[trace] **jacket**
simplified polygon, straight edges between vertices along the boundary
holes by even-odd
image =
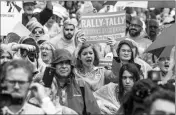
[[[86,82],[76,82],[75,78],[71,78],[70,81],[70,83],[65,87],[67,87],[66,91],[67,95],[67,103],[69,104],[66,106],[72,109],[78,113],[80,115],[88,115],[99,114],[101,113],[96,100],[88,85],[87,86]],[[53,80],[52,89],[53,97],[51,97],[53,101],[53,102],[58,99],[55,98],[58,98],[58,91],[62,88],[59,88],[58,84],[55,78],[54,80]]]

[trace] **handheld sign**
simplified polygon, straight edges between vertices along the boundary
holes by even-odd
[[[18,22],[22,22],[22,1],[1,1],[1,35],[7,36],[6,35],[11,32],[12,32],[13,28]]]
[[[94,14],[96,13],[90,14],[83,14],[81,17],[81,28],[84,33],[85,33],[85,37],[87,42],[96,43],[103,43],[107,42],[107,38],[110,37],[116,39],[117,41],[122,40],[121,38],[125,37],[126,23],[126,15],[125,11],[119,11],[121,12],[106,13]]]

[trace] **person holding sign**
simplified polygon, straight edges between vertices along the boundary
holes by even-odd
[[[98,53],[95,48],[92,44],[84,43],[80,46],[80,47],[77,54],[76,61],[76,70],[75,68],[76,80],[79,81],[84,81],[88,83],[90,87],[93,92],[99,89],[107,83],[107,81],[113,81],[113,82],[117,81],[117,79],[110,70],[106,70],[105,68],[101,67],[97,67],[99,64],[99,60]]]

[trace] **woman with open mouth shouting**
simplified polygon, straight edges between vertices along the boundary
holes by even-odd
[[[50,65],[50,64],[52,61],[54,53],[55,48],[54,47],[52,44],[46,41],[47,42],[44,42],[40,45],[41,57],[43,61],[46,65]]]
[[[99,89],[108,81],[112,81],[112,82],[116,80],[117,78],[112,74],[111,70],[106,70],[106,69],[102,67],[98,67],[99,63],[99,58],[98,53],[95,48],[92,44],[84,43],[80,46],[80,47],[77,54],[76,63],[76,67],[75,72],[76,76],[76,80],[81,83],[83,83],[79,81],[84,81],[89,84],[90,87],[93,92]]]

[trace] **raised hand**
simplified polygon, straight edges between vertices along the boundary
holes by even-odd
[[[36,49],[36,47],[32,45],[22,44],[20,44],[20,48],[23,49],[25,49],[29,51],[35,51]]]
[[[116,40],[114,38],[110,37],[108,37],[107,44],[108,46],[109,44],[112,48],[116,43]]]

